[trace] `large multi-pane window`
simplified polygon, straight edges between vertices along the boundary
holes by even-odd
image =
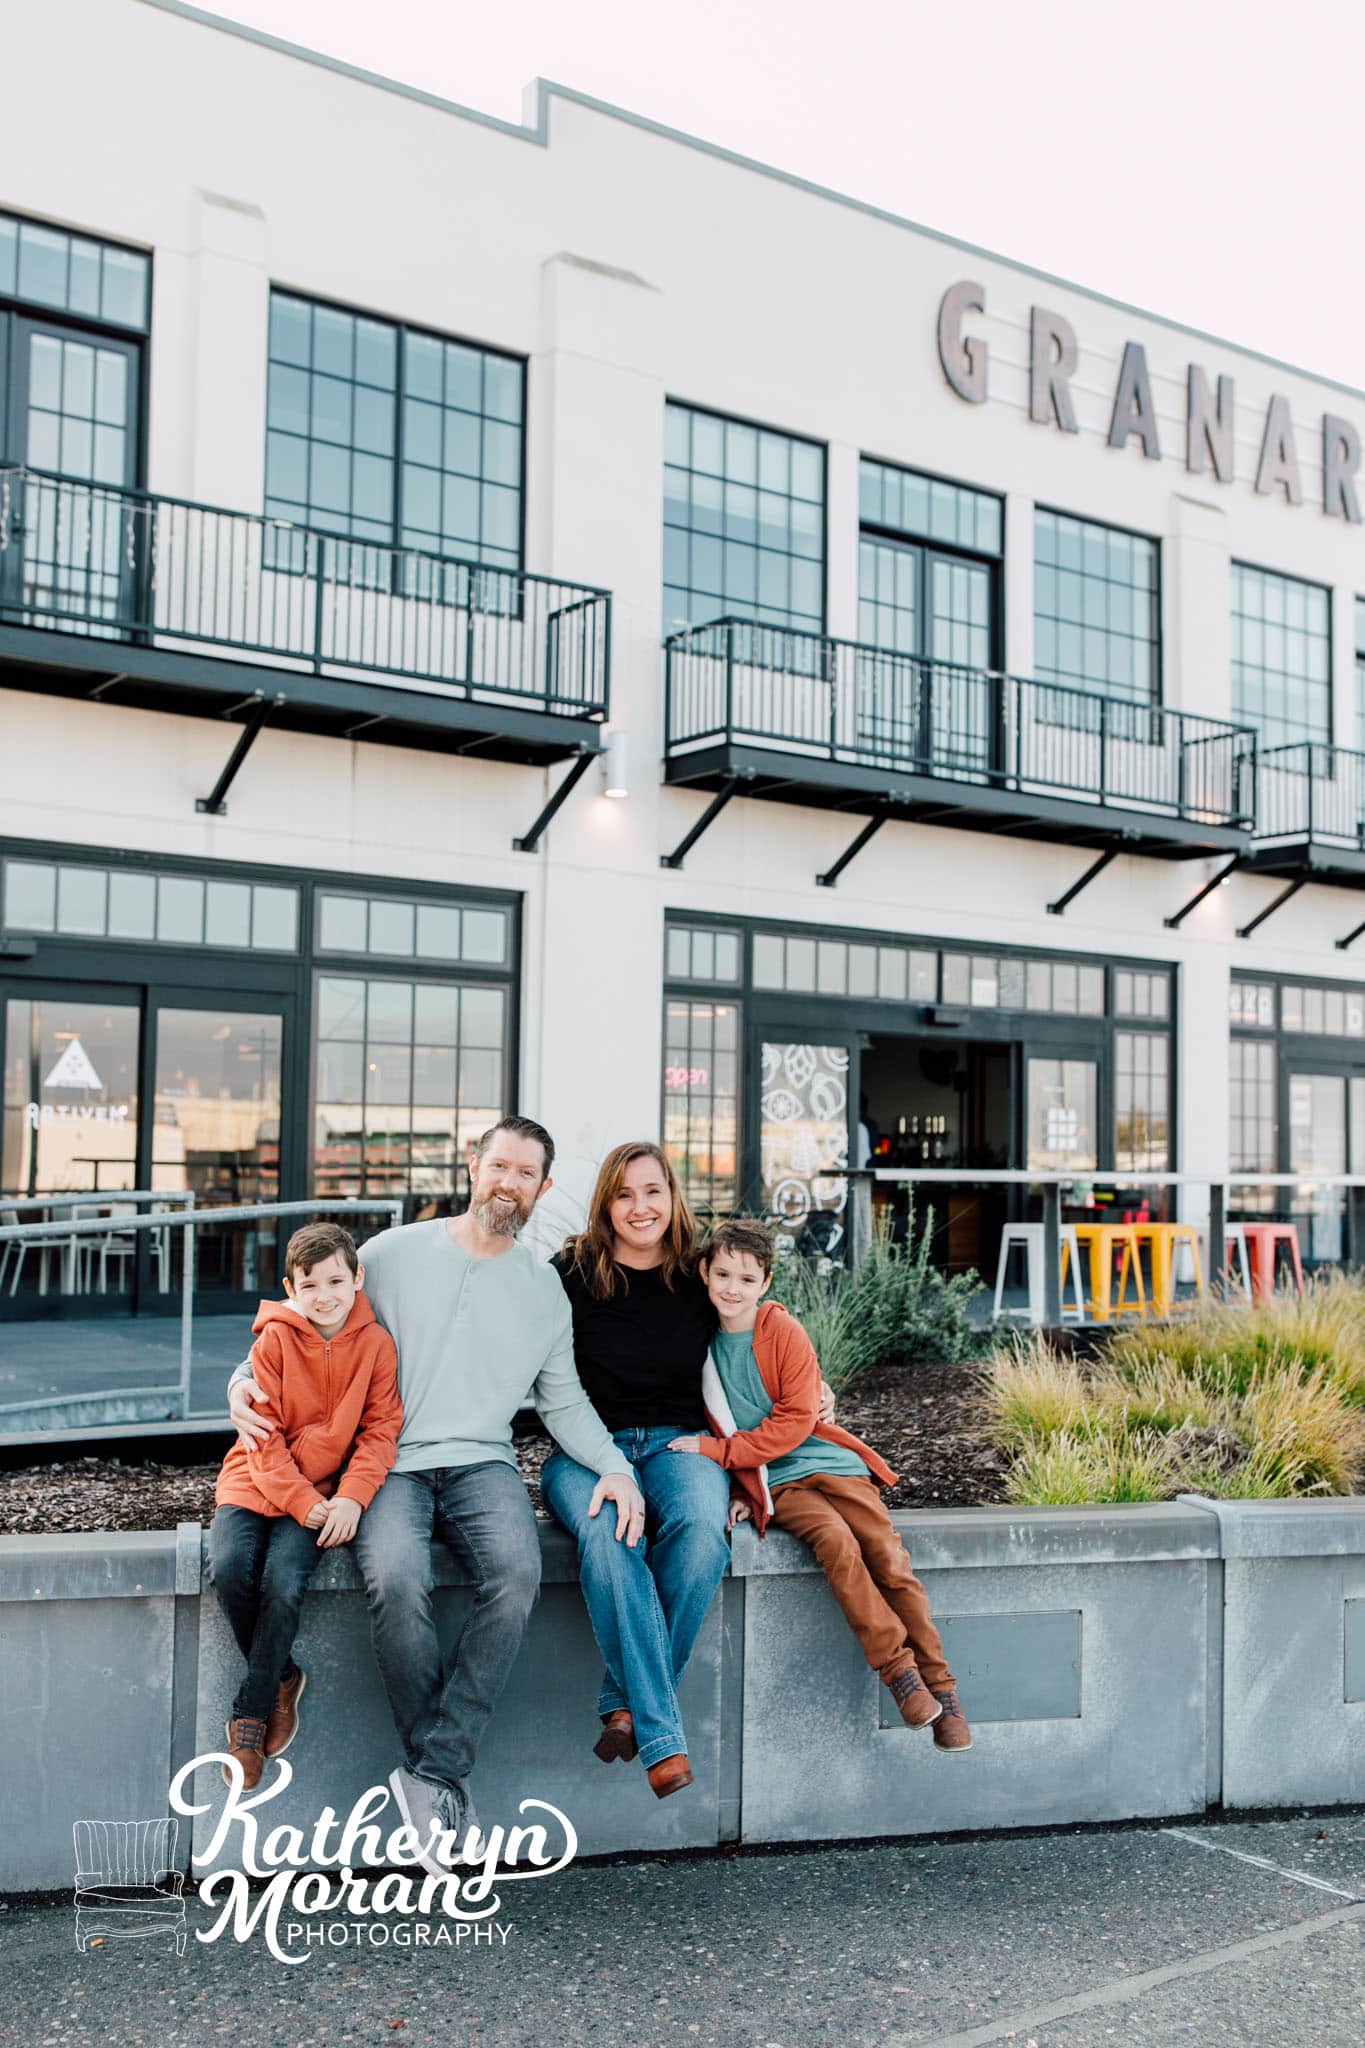
[[[439,1200],[451,1192],[468,1148],[507,1108],[507,993],[504,988],[470,983],[323,973],[316,978],[314,1187],[318,1197],[423,1194]]]
[[[1169,1037],[1164,1031],[1115,1031],[1115,1166],[1118,1170],[1168,1172],[1170,1156],[1169,1128],[1170,1118]]]
[[[143,253],[0,213],[0,298],[132,331],[144,331],[148,325],[150,261]]]
[[[1155,702],[1160,694],[1160,607],[1158,546],[1151,539],[1040,508],[1035,511],[1034,626],[1035,676],[1141,705]]]
[[[814,442],[670,401],[666,408],[665,432],[663,617],[665,633],[730,615],[819,633],[824,627],[825,543],[825,458],[823,448]]]
[[[1230,1045],[1230,1127],[1229,1166],[1234,1173],[1274,1173],[1277,1169],[1276,1051],[1274,1040],[1233,1038]],[[1245,1191],[1239,1191],[1238,1206],[1244,1206]]]
[[[1323,587],[1234,561],[1232,565],[1232,700],[1234,716],[1253,726],[1266,746],[1330,741],[1332,734],[1330,663],[1331,624],[1329,594]]]
[[[1002,501],[989,494],[864,458],[860,470],[859,641],[865,645],[977,669],[992,666],[998,563],[1002,546]]]
[[[701,1000],[669,1000],[666,1004],[663,1125],[665,1146],[689,1199],[697,1208],[712,1215],[727,1215],[737,1207],[738,1169],[738,1009],[735,1004]]]
[[[509,568],[521,563],[524,365],[517,359],[276,291],[270,299],[266,511],[273,516],[353,538]]]

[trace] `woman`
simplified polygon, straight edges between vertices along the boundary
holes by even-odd
[[[542,1469],[541,1490],[545,1504],[578,1541],[581,1585],[606,1670],[598,1707],[604,1726],[594,1752],[604,1761],[640,1757],[656,1796],[665,1797],[692,1782],[676,1691],[727,1562],[728,1476],[716,1462],[668,1450],[673,1437],[706,1430],[700,1379],[716,1321],[697,1269],[698,1230],[665,1151],[650,1141],[621,1144],[602,1162],[584,1231],[569,1240],[554,1262],[572,1304],[576,1366],[588,1397],[633,1467],[647,1506],[646,1536],[634,1550],[615,1538],[615,1516],[587,1514],[597,1476],[556,1448]]]

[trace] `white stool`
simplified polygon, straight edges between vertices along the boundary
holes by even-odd
[[[1044,1323],[1044,1226],[1040,1223],[1006,1224],[1001,1237],[994,1298],[993,1321],[1017,1312],[1002,1305],[1010,1254],[1016,1247],[1026,1253],[1029,1322],[1038,1327]],[[1059,1276],[1063,1321],[1085,1322],[1085,1284],[1080,1249],[1074,1226],[1062,1224],[1059,1233],[1059,1249],[1065,1249],[1070,1255]],[[1073,1292],[1073,1305],[1068,1307],[1065,1298],[1066,1276],[1068,1272]]]
[[[1249,1303],[1253,1299],[1247,1243],[1243,1224],[1230,1223],[1225,1226],[1225,1271],[1230,1277],[1233,1269],[1233,1253],[1235,1248],[1237,1256],[1238,1275],[1245,1298]]]

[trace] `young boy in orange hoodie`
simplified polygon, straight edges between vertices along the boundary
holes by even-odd
[[[771,1283],[776,1245],[770,1231],[755,1221],[737,1218],[712,1232],[700,1269],[720,1326],[703,1374],[703,1400],[714,1436],[675,1438],[669,1449],[706,1454],[730,1471],[741,1491],[730,1507],[730,1526],[751,1516],[761,1536],[769,1519],[809,1543],[869,1663],[887,1685],[905,1722],[914,1728],[933,1724],[935,1745],[950,1754],[971,1748],[971,1736],[923,1589],[876,1485],[894,1485],[896,1476],[877,1453],[835,1424],[818,1422],[821,1369],[803,1327],[779,1304],[762,1301]]]
[[[252,1374],[266,1395],[256,1411],[278,1425],[258,1451],[235,1442],[220,1470],[210,1539],[210,1578],[248,1666],[227,1724],[228,1752],[241,1764],[246,1789],[259,1784],[265,1757],[281,1755],[297,1733],[299,1704],[307,1679],[291,1656],[303,1595],[324,1549],[353,1540],[359,1521],[394,1463],[403,1414],[397,1387],[397,1350],[360,1289],[365,1275],[352,1237],[335,1223],[317,1222],[294,1233],[285,1251],[285,1302],[263,1302],[253,1325]]]

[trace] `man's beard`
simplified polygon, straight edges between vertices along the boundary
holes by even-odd
[[[528,1220],[529,1212],[522,1209],[519,1202],[514,1201],[511,1205],[501,1204],[491,1196],[484,1201],[471,1203],[470,1213],[477,1227],[489,1235],[505,1235],[513,1239],[519,1236]]]

